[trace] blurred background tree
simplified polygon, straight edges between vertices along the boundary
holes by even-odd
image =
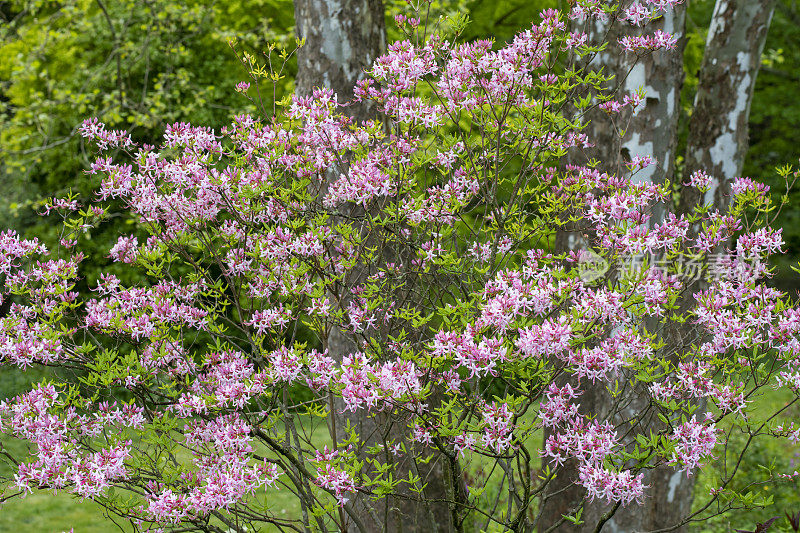
[[[154,0],[28,0],[0,2],[0,137],[0,178],[5,195],[0,202],[0,224],[49,237],[49,227],[34,215],[41,198],[63,193],[70,189],[86,194],[91,186],[84,172],[91,158],[75,132],[82,119],[95,116],[113,128],[128,130],[138,141],[156,140],[167,124],[185,120],[220,128],[235,113],[255,111],[246,99],[234,92],[234,85],[248,74],[227,43],[236,39],[239,48],[255,53],[266,50],[269,42],[285,42],[292,39],[293,12],[291,0],[248,0],[229,2]]]

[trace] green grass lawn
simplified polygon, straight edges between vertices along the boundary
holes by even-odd
[[[103,508],[88,500],[81,502],[66,493],[54,494],[44,491],[39,491],[24,498],[15,498],[4,503],[0,509],[0,532],[19,533],[58,533],[72,529],[77,533],[99,533],[131,531],[131,528],[120,522],[123,528],[118,527],[109,519],[103,515]]]

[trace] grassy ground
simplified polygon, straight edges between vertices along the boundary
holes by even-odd
[[[43,491],[29,495],[23,499],[16,498],[6,502],[0,509],[0,532],[17,533],[27,532],[38,533],[58,533],[72,529],[77,533],[105,533],[125,531],[130,531],[130,527],[122,530],[102,514],[102,508],[90,501],[79,502],[67,494],[54,495]]]
[[[731,511],[690,527],[692,533],[726,533],[739,529],[752,531],[756,525],[776,516],[780,517],[769,531],[790,531],[783,513],[800,511],[800,484],[798,480],[769,481],[775,474],[791,472],[800,468],[800,448],[787,440],[768,437],[753,440],[738,467],[737,475],[732,487],[743,493],[750,492],[757,499],[772,498],[772,504],[762,508],[740,509]],[[754,400],[754,408],[750,423],[755,424],[764,420],[791,400],[792,394],[784,389],[777,390],[766,386]],[[707,500],[709,490],[718,487],[725,470],[722,453],[718,448],[716,459],[698,472],[695,506],[697,511],[700,499]],[[781,415],[780,421],[785,424],[791,422],[797,423],[800,418],[800,407],[796,404]],[[728,444],[732,450],[740,450],[748,437],[741,432],[733,432]],[[739,454],[731,451],[727,458],[727,472],[731,471],[738,459]],[[721,427],[729,429],[730,424],[723,422]],[[705,515],[713,511],[713,506]]]

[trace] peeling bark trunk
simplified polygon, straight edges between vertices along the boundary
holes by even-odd
[[[754,87],[761,61],[761,56],[774,10],[774,0],[717,0],[707,38],[692,115],[689,125],[689,137],[687,142],[685,176],[702,169],[712,177],[714,185],[706,194],[705,203],[721,207],[727,206],[728,183],[741,173],[748,145],[748,123]],[[699,191],[687,188],[681,195],[681,210],[686,213],[699,199]]]
[[[622,52],[616,44],[618,37],[638,34],[638,29],[616,23],[612,27],[596,22],[590,33],[590,40],[597,42],[605,37],[608,47],[591,61],[590,66],[614,75],[613,86],[618,88],[620,96],[632,93],[643,87],[645,91],[644,107],[623,124],[615,123],[602,110],[595,110],[586,117],[591,121],[585,131],[596,146],[580,156],[572,157],[572,162],[582,164],[593,158],[601,162],[600,170],[621,175],[626,173],[625,163],[638,156],[651,156],[658,162],[631,176],[633,182],[662,184],[673,177],[683,70],[682,57],[685,44],[684,32],[685,12],[682,6],[675,11],[666,13],[656,24],[648,27],[648,31],[659,29],[679,37],[677,51],[669,52],[659,51],[637,61],[634,55]],[[558,471],[544,497],[538,531],[546,531],[555,526],[555,532],[593,532],[607,513],[611,515],[603,525],[603,531],[627,533],[657,529],[677,524],[691,506],[691,496],[674,490],[674,483],[664,485],[660,478],[674,473],[673,469],[647,471],[644,482],[652,487],[644,504],[616,508],[597,501],[584,503],[582,527],[559,521],[563,516],[576,510],[585,496],[585,490],[575,483],[578,477],[576,465],[568,462]],[[583,394],[580,400],[582,413],[613,421],[620,434],[646,433],[660,423],[653,413],[647,409],[650,402],[647,390],[631,389],[632,380],[626,380],[620,379],[621,395],[614,400],[603,383],[582,383]],[[574,234],[559,235],[557,244],[561,251],[587,246],[585,238]],[[661,223],[669,206],[659,205],[654,208],[651,224]],[[621,138],[618,130],[626,130]]]
[[[351,101],[355,83],[364,77],[364,72],[385,49],[384,7],[381,0],[295,0],[295,15],[298,37],[306,40],[298,52],[298,74],[296,80],[296,94],[303,96],[310,95],[315,87],[331,88],[337,95],[339,102]],[[426,485],[424,493],[426,499],[443,499],[445,495],[443,466],[438,461],[420,465],[411,445],[407,440],[407,424],[388,416],[370,417],[366,412],[346,413],[341,399],[332,402],[335,439],[339,442],[347,437],[345,429],[348,425],[356,430],[361,437],[364,449],[387,441],[404,442],[409,452],[404,458],[379,457],[386,462],[397,461],[394,479],[407,479],[410,473],[420,477]],[[347,532],[372,533],[391,531],[446,533],[450,531],[450,514],[446,505],[417,502],[419,495],[403,488],[399,496],[372,501],[364,494],[357,494],[351,504],[362,525],[357,525],[344,516]],[[360,349],[354,336],[332,326],[323,342],[330,356],[338,361]],[[352,269],[341,283],[338,293],[339,305],[346,307],[350,300],[350,289],[362,283],[371,272],[365,267]],[[376,118],[375,108],[362,103],[343,109],[351,118],[359,122]],[[364,216],[363,209],[356,206],[340,206],[339,210],[352,217]],[[338,175],[347,169],[331,169],[331,175]],[[391,261],[392,251],[387,250],[384,259]]]
[[[386,39],[383,0],[294,0],[297,38],[305,39],[305,45],[297,51],[298,71],[296,82],[297,95],[308,96],[315,86],[333,89],[341,102],[353,97],[353,88],[356,82],[364,77],[364,72],[386,48]],[[359,120],[374,118],[374,110],[361,106],[350,108],[352,118]]]
[[[727,205],[730,181],[741,172],[747,148],[749,110],[762,52],[774,7],[773,0],[717,0],[707,40],[689,132],[684,180],[696,170],[704,170],[714,178],[714,186],[705,194],[704,203],[723,210]],[[646,86],[646,106],[628,127],[624,139],[615,139],[610,120],[599,114],[593,115],[589,133],[593,135],[599,148],[590,155],[605,163],[604,170],[621,172],[624,159],[634,156],[652,154],[660,161],[658,166],[637,180],[659,183],[672,177],[679,90],[682,82],[681,54],[674,54],[671,60],[659,59],[634,68],[623,86],[629,89],[641,85]],[[695,480],[668,468],[656,468],[647,474],[645,483],[651,486],[650,496],[643,506],[617,510],[601,530],[612,532],[637,532],[657,530],[674,526],[690,514]],[[559,473],[551,493],[557,494],[545,505],[541,531],[556,523],[559,517],[573,509],[583,495],[579,487],[569,483],[577,477],[574,468]],[[637,418],[647,404],[646,396],[633,394],[624,410],[615,410],[606,391],[599,389],[584,392],[594,414],[602,418]],[[593,531],[607,507],[590,504],[584,510],[584,526],[577,528],[563,525],[555,531]],[[631,68],[614,50],[601,55],[595,63],[619,76]],[[684,339],[692,333],[677,327],[665,333],[668,340],[665,355],[685,345]],[[700,199],[699,190],[682,188],[678,211],[688,214]],[[637,433],[657,421],[644,419],[636,422]],[[580,245],[580,240],[561,238],[561,246]],[[678,302],[683,311],[688,309],[694,286],[684,301]],[[682,27],[682,20],[664,21],[677,29]],[[664,214],[665,205],[654,217],[655,222]],[[672,531],[684,531],[684,526]]]

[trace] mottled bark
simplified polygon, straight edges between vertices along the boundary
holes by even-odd
[[[296,80],[296,94],[308,96],[316,86],[333,89],[341,103],[352,99],[355,82],[364,77],[364,72],[385,49],[384,9],[381,0],[295,0],[295,13],[298,37],[306,40],[298,52],[298,74]],[[399,414],[370,416],[366,411],[347,413],[341,400],[335,400],[333,405],[336,441],[342,441],[347,435],[345,429],[348,425],[358,432],[364,450],[377,444],[404,442],[409,453],[404,456],[379,457],[384,462],[395,462],[394,479],[407,479],[410,472],[420,477],[426,486],[424,493],[425,499],[441,499],[445,497],[444,474],[441,462],[417,463],[421,456],[410,452],[415,448],[407,439],[407,421],[401,420]],[[348,516],[343,516],[348,532],[373,533],[391,531],[445,533],[450,531],[450,514],[446,504],[419,503],[419,496],[403,485],[399,496],[373,501],[365,494],[357,494],[351,505],[361,521],[361,530]],[[330,356],[340,362],[344,356],[359,350],[356,337],[332,326],[324,342]],[[366,267],[352,269],[342,281],[333,300],[346,308],[350,295],[350,289],[362,283],[371,272]],[[358,102],[345,108],[345,112],[357,122],[376,118],[375,108]],[[362,208],[352,205],[337,208],[351,219],[365,215]],[[384,250],[383,260],[392,261],[393,251]],[[342,173],[347,169],[331,169],[331,175]]]
[[[712,177],[712,185],[702,199],[700,190],[688,187],[682,187],[678,210],[682,214],[689,214],[698,202],[722,210],[728,207],[731,181],[741,173],[748,144],[748,120],[755,82],[761,61],[761,56],[774,8],[774,0],[717,0],[707,38],[689,130],[683,177],[685,182],[694,171],[703,170]],[[657,471],[653,478],[653,483],[667,488],[666,498],[659,502],[666,507],[679,501],[681,514],[686,515],[691,511],[695,480],[679,474]],[[687,338],[697,338],[698,332],[693,332],[689,323],[667,331],[669,346],[684,346]],[[679,312],[686,313],[694,303],[694,293],[707,288],[704,280],[695,280],[677,303]],[[705,410],[706,406],[704,401],[697,406],[699,411]],[[694,227],[691,233],[696,234],[698,228]]]
[[[342,102],[352,98],[355,82],[364,77],[364,72],[385,49],[386,35],[382,0],[294,0],[297,38],[305,39],[305,45],[297,52],[298,72],[296,80],[296,93],[305,96],[310,94],[314,87],[332,88]],[[374,117],[374,110],[360,105],[348,109],[357,121]]]
[[[685,158],[685,178],[701,168],[712,177],[714,186],[707,192],[704,201],[721,208],[727,205],[728,183],[741,173],[748,145],[748,121],[755,82],[761,62],[761,56],[774,9],[774,0],[717,0],[707,38],[691,120]],[[688,189],[682,192],[680,208],[685,213],[700,199],[698,190]]]
[[[621,51],[615,42],[624,35],[635,35],[641,30],[615,22],[613,26],[595,22],[589,37],[595,42],[605,39],[610,45],[590,62],[590,66],[615,77],[610,84],[618,90],[618,98],[644,87],[645,105],[633,116],[622,113],[613,119],[601,110],[594,110],[585,117],[591,122],[585,130],[596,147],[571,157],[572,162],[580,164],[592,159],[599,160],[601,169],[609,173],[627,174],[625,163],[638,156],[652,156],[658,163],[632,174],[631,179],[638,183],[662,183],[673,178],[680,91],[683,81],[682,51],[685,45],[684,30],[685,8],[681,6],[676,10],[667,13],[655,24],[648,27],[648,32],[660,29],[679,38],[676,52],[659,51],[640,59]],[[678,523],[691,505],[691,492],[686,494],[675,490],[674,469],[656,469],[645,473],[645,484],[650,485],[649,496],[644,504],[616,508],[597,501],[584,503],[582,527],[560,521],[563,515],[575,512],[585,496],[585,491],[576,482],[578,475],[575,463],[568,463],[557,472],[544,497],[538,531],[546,531],[554,526],[557,532],[578,531],[592,533],[607,513],[613,511],[603,526],[602,531],[625,533],[658,529]],[[632,386],[634,381],[623,376],[618,384],[623,393],[613,400],[604,383],[583,383],[580,401],[583,414],[589,414],[601,420],[612,420],[620,435],[627,434],[626,443],[637,433],[646,434],[660,423],[654,413],[648,409],[650,399],[646,389]],[[587,246],[585,239],[573,233],[564,233],[558,237],[557,244],[561,251]],[[651,224],[661,223],[668,208],[665,204],[654,208]],[[666,475],[672,483],[664,484],[662,480]]]

